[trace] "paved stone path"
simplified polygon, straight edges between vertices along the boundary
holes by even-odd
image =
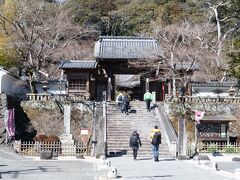
[[[27,159],[0,147],[0,179],[9,180],[106,180],[109,169],[103,162],[102,160],[91,157],[86,157],[82,161],[73,157],[61,157],[57,160],[40,160],[39,157],[31,158]],[[111,161],[111,167],[116,167],[118,171],[119,179],[130,180],[156,180],[160,179],[171,180],[234,180],[233,175],[234,170],[240,167],[240,162],[231,162],[229,161],[232,157],[225,156],[221,157],[210,157],[215,161],[219,163],[219,172],[203,165],[198,165],[192,160],[187,160],[183,161],[165,158],[161,158],[159,162],[154,162],[152,158],[143,158],[135,161],[130,157],[124,157],[119,157],[109,158],[104,162]]]
[[[124,177],[123,180],[156,180],[160,179],[171,180],[233,180],[233,173],[227,173],[223,170],[217,171],[213,170],[209,167],[197,165],[191,160],[186,161],[182,161],[171,159],[162,159],[158,162],[154,162],[153,159],[149,159],[134,161],[130,158],[122,157],[116,158],[108,158],[109,161],[111,161],[112,166],[116,167],[118,171],[120,177]]]

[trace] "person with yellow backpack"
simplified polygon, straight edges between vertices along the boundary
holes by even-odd
[[[159,126],[154,126],[154,130],[153,128],[150,132],[151,143],[152,145],[152,150],[155,163],[156,162],[160,161],[159,160],[158,158],[159,156],[159,146],[161,143],[161,132],[159,128],[157,127]]]

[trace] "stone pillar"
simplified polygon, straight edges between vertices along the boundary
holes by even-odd
[[[152,93],[152,102],[154,106],[156,103],[156,92],[154,90]]]
[[[178,156],[185,156],[186,154],[186,130],[185,123],[185,119],[182,119],[182,118],[178,120],[178,143],[179,141],[178,148]]]
[[[172,94],[172,93],[171,90],[172,92],[171,85],[171,81],[169,81],[168,84],[168,96],[171,96]]]
[[[107,100],[110,101],[111,101],[111,88],[112,90],[111,85],[111,79],[112,78],[108,77],[107,90]]]
[[[173,96],[176,97],[176,81],[174,77],[173,80]]]
[[[74,141],[72,135],[70,131],[71,117],[71,105],[69,104],[64,104],[64,133],[59,137],[62,144],[62,154],[65,155],[74,155],[76,151],[76,146],[74,145]]]
[[[146,78],[145,91],[145,93],[148,89],[149,91],[149,78]]]
[[[188,95],[191,96],[192,96],[192,85],[189,83],[187,87],[188,89]]]
[[[166,83],[162,82],[162,96],[163,102],[165,99],[165,84]]]
[[[65,104],[64,107],[64,134],[70,134],[70,127],[71,113],[71,108],[70,104]]]

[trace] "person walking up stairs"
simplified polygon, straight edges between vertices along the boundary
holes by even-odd
[[[141,138],[141,143],[142,145],[138,151],[137,156],[139,160],[144,159],[152,159],[152,147],[149,135],[149,131],[156,125],[159,125],[159,119],[156,118],[154,111],[146,112],[145,102],[141,101],[131,101],[132,110],[133,109],[137,111],[130,112],[128,116],[124,117],[122,115],[119,111],[118,107],[115,102],[108,104],[107,111],[107,141],[106,145],[107,145],[106,149],[109,156],[115,156],[122,155],[133,157],[133,151],[129,144],[129,136],[132,132],[132,131],[136,129],[138,133]],[[162,134],[161,142],[163,142],[159,148],[160,152],[161,152],[160,156],[164,158],[171,156],[169,150],[164,134]]]
[[[159,161],[158,156],[159,158],[159,146],[161,143],[161,137],[160,128],[159,130],[158,126],[154,126],[154,130],[153,128],[150,132],[151,143],[152,145],[152,149],[154,160],[155,162]]]

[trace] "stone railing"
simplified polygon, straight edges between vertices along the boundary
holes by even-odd
[[[29,93],[27,95],[28,100],[31,101],[48,101],[52,100],[63,101],[78,101],[87,100],[89,99],[89,95],[83,95],[85,96],[78,95],[74,96],[70,96],[67,94],[51,94],[45,93],[41,94]]]
[[[201,102],[208,103],[216,103],[220,104],[223,103],[240,104],[240,97],[204,97],[188,96],[179,97],[167,96],[166,94],[165,99],[165,101],[170,102],[181,102],[183,101],[187,103]]]
[[[161,127],[167,143],[171,154],[175,157],[177,154],[178,145],[178,141],[177,136],[171,123],[170,120],[164,111],[163,106],[160,104],[158,104],[158,108],[155,108],[155,111],[156,115],[159,120],[160,126]]]

